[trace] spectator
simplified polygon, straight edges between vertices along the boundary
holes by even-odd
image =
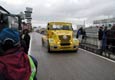
[[[76,36],[76,38],[78,38],[80,42],[81,42],[83,34],[83,28],[81,27],[82,28],[78,29]]]
[[[20,32],[20,39],[21,47],[25,48],[24,49],[24,51],[27,55],[28,54],[28,50],[25,40],[23,39],[22,38],[23,33]]]
[[[103,49],[104,53],[107,48],[107,27],[105,27],[103,31],[102,44],[102,51]]]
[[[110,29],[108,33],[107,34],[107,38],[108,42],[107,40],[108,49],[109,49],[113,52],[111,53],[115,53],[115,25],[113,25],[111,29],[111,31]]]
[[[98,49],[100,50],[100,54],[102,54],[102,44],[103,32],[103,27],[100,27],[98,33]]]
[[[37,66],[36,67],[34,66],[38,64],[33,63],[36,62],[31,57],[24,53],[23,48],[21,48],[20,43],[19,34],[18,32],[8,28],[6,28],[4,29],[0,32],[0,43],[1,47],[0,49],[2,49],[2,53],[0,53],[0,80],[36,80],[35,78],[36,74],[36,70]]]
[[[30,35],[28,33],[30,32],[26,29],[23,31],[22,38],[25,42],[27,47],[27,51],[25,52],[28,52],[30,43]]]
[[[113,32],[110,28],[107,32],[107,49],[108,51],[112,51],[112,46],[111,48],[112,44],[112,33],[113,35],[112,31]],[[111,54],[107,55],[110,56],[110,55]]]
[[[83,31],[82,36],[83,34],[82,39],[84,39],[86,38],[86,32],[84,28]]]

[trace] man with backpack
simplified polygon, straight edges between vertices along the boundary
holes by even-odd
[[[18,32],[14,30],[9,28],[7,28],[3,29],[0,33],[0,80],[38,80],[36,79],[37,65],[37,61],[32,57],[26,54],[25,54],[24,50],[21,46],[20,41],[20,37]]]

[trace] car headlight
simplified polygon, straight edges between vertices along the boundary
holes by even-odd
[[[59,40],[57,43],[58,44],[60,44]]]
[[[73,41],[75,44],[79,44],[79,40],[78,39],[74,39]]]

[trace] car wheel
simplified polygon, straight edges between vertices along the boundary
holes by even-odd
[[[79,50],[75,50],[73,51],[77,53],[78,51]]]
[[[50,46],[48,42],[48,48],[47,46],[48,53],[51,53]]]

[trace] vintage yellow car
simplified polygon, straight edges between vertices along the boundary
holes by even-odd
[[[46,34],[42,36],[42,46],[46,46],[48,51],[48,52],[57,51],[77,51],[79,46],[79,40],[75,38],[74,37],[72,25],[72,23],[62,22],[49,22],[47,25],[47,27]]]

